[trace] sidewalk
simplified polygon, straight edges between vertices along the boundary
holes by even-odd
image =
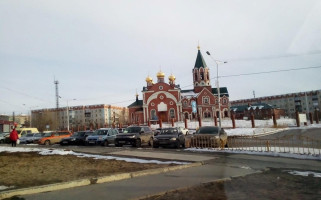
[[[80,200],[95,199],[111,199],[115,200],[126,199],[135,199],[146,196],[160,193],[175,189],[188,187],[199,184],[225,178],[229,178],[235,176],[241,176],[256,172],[255,170],[249,169],[225,166],[221,165],[214,165],[215,162],[211,162],[202,166],[189,168],[160,174],[140,177],[118,181],[107,183],[93,185],[51,192],[23,196],[21,197],[27,200],[41,200],[58,199],[65,200],[76,199]]]

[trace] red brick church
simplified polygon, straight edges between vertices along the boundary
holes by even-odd
[[[192,72],[194,88],[189,90],[181,90],[179,85],[175,83],[176,77],[171,74],[168,78],[168,83],[165,82],[165,75],[161,70],[157,74],[157,81],[155,84],[153,80],[149,75],[146,79],[146,85],[142,90],[143,100],[138,100],[138,94],[136,94],[136,101],[129,105],[129,121],[133,124],[137,123],[142,124],[146,124],[149,122],[157,122],[161,119],[164,122],[169,122],[173,119],[176,121],[181,121],[185,119],[194,119],[199,116],[202,118],[212,118],[219,115],[218,105],[217,88],[212,88],[209,70],[204,60],[199,47],[198,48],[198,52],[195,64]],[[220,97],[222,118],[229,116],[229,95],[226,87],[220,87]]]

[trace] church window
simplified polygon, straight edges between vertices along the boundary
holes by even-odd
[[[170,116],[171,120],[173,118],[175,118],[175,110],[174,109],[170,109]]]
[[[187,101],[183,101],[184,108],[185,107],[187,107]]]
[[[209,97],[203,97],[203,104],[209,104]]]
[[[156,111],[154,108],[152,111],[151,109],[151,119],[153,120],[157,120]]]
[[[227,99],[223,99],[223,104],[227,104]]]
[[[204,118],[211,118],[211,113],[209,111],[205,111],[207,112],[204,112]]]
[[[204,72],[200,72],[200,79],[203,80],[204,80]]]
[[[163,86],[159,86],[159,90],[163,90]]]

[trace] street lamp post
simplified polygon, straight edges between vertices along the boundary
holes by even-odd
[[[216,64],[217,70],[216,79],[217,77],[217,86],[218,100],[219,116],[219,132],[221,128],[221,109],[220,94],[219,80],[218,69],[218,64],[225,63],[227,63],[227,61],[223,61],[215,60],[211,55],[209,51],[206,52]]]

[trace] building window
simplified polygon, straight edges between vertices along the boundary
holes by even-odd
[[[209,104],[209,97],[203,97],[203,104]]]
[[[151,109],[151,119],[153,120],[157,120],[156,111],[154,108],[152,111]]]
[[[223,99],[223,104],[227,104],[227,99]]]
[[[171,119],[175,118],[175,113],[174,109],[170,109],[170,117]]]
[[[200,79],[203,80],[204,80],[204,72],[200,72]]]
[[[163,86],[159,86],[159,90],[163,90]]]
[[[204,113],[204,118],[211,118],[211,113],[207,111],[205,112]]]
[[[153,103],[151,103],[151,106],[155,106],[155,104]]]
[[[184,108],[185,107],[187,107],[187,101],[183,101]]]
[[[164,96],[160,96],[160,99],[163,100],[164,98]]]
[[[173,101],[170,101],[170,105],[173,105],[174,104]]]

